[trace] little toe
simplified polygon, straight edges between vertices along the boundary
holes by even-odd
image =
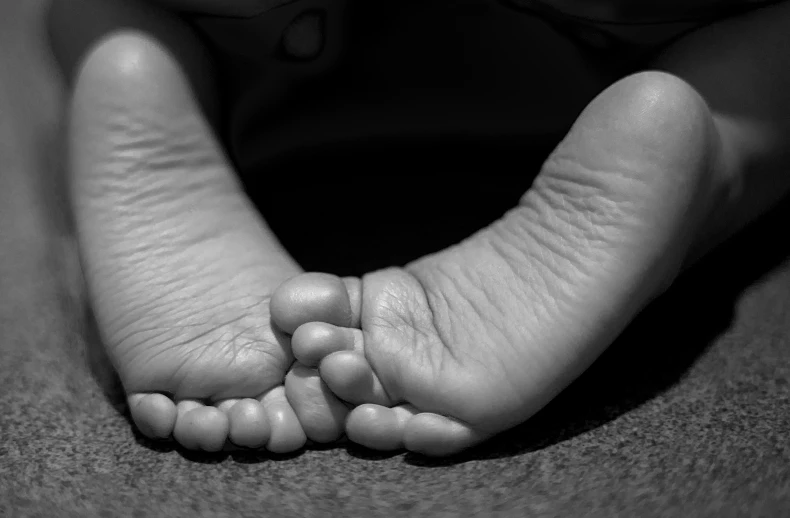
[[[172,435],[176,422],[177,412],[175,403],[165,395],[157,393],[149,393],[147,394],[133,394],[128,397],[128,404],[131,415],[140,432],[148,438],[157,440],[166,439]]]
[[[363,354],[356,351],[340,351],[327,356],[320,364],[320,371],[321,377],[332,391],[340,398],[352,404],[357,405],[368,403],[385,406],[390,406],[394,403],[385,390],[381,382]]]
[[[310,322],[300,326],[294,333],[291,340],[291,346],[295,358],[304,366],[316,368],[325,357],[335,352],[349,350],[361,350],[362,333],[360,330],[337,326],[321,322]]]
[[[288,400],[297,416],[307,438],[317,443],[330,443],[339,439],[344,433],[345,420],[349,410],[332,392],[322,380],[317,371],[296,363],[286,377],[285,384],[285,390]]]
[[[278,386],[266,393],[261,399],[271,430],[271,434],[265,448],[274,453],[288,453],[298,450],[305,445],[307,438],[294,410],[286,398],[284,386]]]
[[[350,326],[354,319],[346,282],[334,275],[319,273],[305,273],[296,276],[282,283],[272,296],[270,305],[271,317],[275,324],[286,333],[293,334],[299,326],[308,322],[324,322],[340,326]]]
[[[485,440],[489,436],[476,431],[466,424],[458,420],[433,413],[419,413],[408,420],[403,431],[403,444],[407,450],[429,456],[446,456],[455,454]]]
[[[199,449],[209,452],[217,452],[222,450],[227,439],[230,425],[228,417],[220,410],[212,406],[206,406],[199,401],[191,400],[184,400],[177,403],[177,416],[173,436],[180,445],[188,449]]]
[[[404,448],[404,432],[407,424],[416,411],[411,405],[403,405],[392,408],[371,404],[365,404],[357,407],[350,412],[346,424],[346,434],[351,441],[371,449],[382,451],[394,451]]]
[[[264,407],[258,400],[248,398],[236,402],[227,412],[230,425],[228,436],[231,442],[237,446],[253,449],[261,448],[269,441],[271,434],[271,428]]]

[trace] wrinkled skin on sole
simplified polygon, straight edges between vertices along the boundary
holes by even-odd
[[[685,83],[668,74],[646,73],[628,77],[605,91],[588,106],[564,141],[559,145],[518,207],[487,228],[455,246],[405,266],[367,274],[360,280],[305,273],[280,286],[272,299],[272,316],[280,328],[292,334],[292,349],[299,363],[316,369],[337,399],[355,406],[345,423],[349,439],[372,448],[386,450],[403,448],[430,455],[453,454],[528,419],[585,370],[651,299],[670,285],[687,256],[690,244],[720,193],[712,173],[718,144],[709,109],[699,95]]]
[[[285,376],[293,361],[288,337],[271,326],[269,301],[276,286],[301,271],[245,196],[232,165],[226,160],[208,119],[217,109],[211,61],[182,21],[151,6],[131,2],[82,0],[54,3],[50,14],[52,47],[70,84],[69,143],[71,196],[85,274],[102,340],[126,391],[132,417],[142,434],[154,439],[174,438],[183,448],[217,451],[229,444],[250,448],[264,447],[278,453],[301,449],[307,438],[285,393]],[[324,430],[318,440],[335,440],[342,431],[329,438]]]

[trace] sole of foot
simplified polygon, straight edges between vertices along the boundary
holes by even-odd
[[[77,228],[82,264],[101,340],[127,394],[130,413],[140,432],[151,439],[175,439],[183,448],[216,452],[229,444],[284,453],[300,449],[308,439],[285,392],[286,375],[293,362],[289,337],[271,325],[270,296],[284,280],[301,272],[249,201],[204,112],[213,97],[211,66],[200,44],[179,19],[148,5],[117,1],[79,0],[53,3],[51,37],[60,45],[58,58],[71,84],[68,130],[71,201]]]
[[[377,450],[405,449],[437,457],[457,453],[527,420],[587,369],[642,308],[670,285],[682,266],[695,235],[712,210],[721,185],[715,177],[717,139],[707,106],[691,87],[671,75],[654,72],[630,76],[609,88],[590,104],[549,159],[519,205],[496,222],[457,245],[406,266],[371,273],[356,281],[323,274],[302,274],[282,284],[271,298],[272,320],[291,337],[292,352],[314,385],[322,383],[322,399],[336,409],[342,404],[353,406],[344,424],[349,440]],[[298,385],[285,387],[290,399],[299,399]],[[329,406],[309,410],[312,415],[330,415]],[[326,418],[323,426],[338,424]]]

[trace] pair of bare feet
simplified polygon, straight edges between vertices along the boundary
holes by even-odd
[[[95,267],[108,270],[90,273],[100,307],[125,309],[122,313],[102,315],[108,348],[128,392],[132,417],[141,431],[150,438],[174,438],[186,448],[217,451],[229,441],[239,446],[285,452],[300,449],[308,438],[317,443],[333,442],[345,432],[352,441],[377,450],[405,449],[437,456],[458,452],[529,418],[589,366],[645,304],[669,284],[679,270],[711,198],[708,173],[712,136],[704,103],[679,81],[665,75],[643,75],[626,80],[607,91],[591,105],[549,161],[519,207],[459,245],[406,266],[345,280],[330,275],[301,274],[273,239],[259,231],[261,224],[251,212],[241,231],[225,227],[196,238],[182,255],[158,239],[172,240],[167,220],[151,219],[161,234],[138,253],[115,255],[96,250]],[[124,272],[122,282],[110,282],[120,264]],[[213,208],[195,206],[194,218]],[[244,243],[257,239],[255,256]]]
[[[86,279],[104,343],[126,390],[131,414],[140,432],[153,439],[173,438],[185,448],[219,451],[228,443],[278,452],[296,451],[307,442],[330,443],[346,434],[352,441],[379,450],[405,449],[431,455],[451,455],[528,419],[586,369],[645,305],[673,281],[726,191],[718,132],[705,102],[692,88],[674,76],[656,72],[633,75],[608,88],[590,104],[548,160],[517,208],[458,245],[405,266],[374,272],[356,280],[302,273],[248,201],[200,109],[179,52],[144,33],[116,33],[89,52],[74,75],[69,127],[73,198]]]

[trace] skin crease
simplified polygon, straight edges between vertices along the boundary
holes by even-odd
[[[755,164],[754,171],[764,171],[767,178],[771,169],[765,164],[770,164],[775,167],[777,163],[776,154],[771,150],[765,151],[753,142],[779,141],[787,135],[779,132],[776,138],[761,138],[767,135],[771,136],[775,128],[769,124],[753,124],[748,126],[748,131],[743,131],[743,125],[735,124],[730,111],[726,116],[722,112],[721,107],[727,108],[728,98],[715,95],[715,82],[712,91],[706,83],[706,76],[695,69],[685,69],[682,54],[678,57],[664,60],[664,65],[671,70],[676,69],[684,72],[684,78],[696,86],[705,94],[705,98],[712,100],[712,107],[717,110],[716,119],[719,124],[723,139],[731,139],[730,144],[735,141],[738,145],[734,148],[751,151],[743,154],[749,158],[749,164]],[[766,200],[765,194],[776,196],[778,189],[771,193],[759,194],[754,197],[754,201],[744,213],[750,216],[770,205],[770,201]],[[711,232],[716,236],[713,241],[720,239],[732,230],[732,222],[725,222],[721,225],[721,233]],[[752,116],[752,121],[760,121],[759,117]],[[749,113],[740,119],[749,118]],[[716,59],[711,59],[711,63],[716,63]],[[770,69],[771,63],[765,65]],[[709,45],[710,49],[717,45]],[[187,443],[193,439],[185,439]],[[739,29],[736,25],[735,32]],[[214,448],[213,444],[208,447]],[[715,219],[719,221],[718,215]]]

